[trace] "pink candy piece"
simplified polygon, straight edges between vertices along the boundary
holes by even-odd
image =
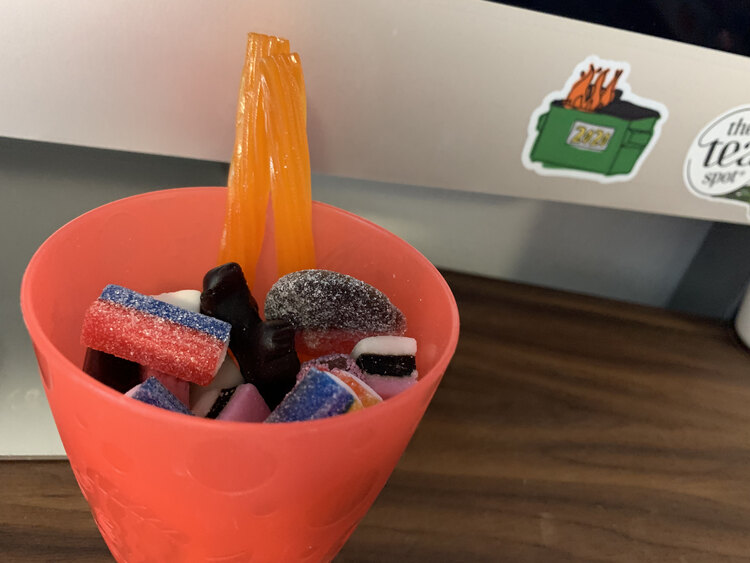
[[[150,377],[154,377],[182,403],[189,408],[190,384],[186,381],[149,367],[141,366],[141,381],[143,382]]]
[[[387,376],[364,373],[363,378],[366,384],[370,386],[384,400],[394,396],[415,384],[417,381],[417,372],[415,371],[411,376]]]
[[[222,420],[242,422],[262,422],[269,416],[271,411],[254,385],[248,383],[238,386],[228,403],[221,411],[216,420]]]

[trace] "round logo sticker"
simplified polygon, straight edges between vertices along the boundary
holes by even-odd
[[[701,197],[711,199],[722,198],[726,201],[743,204],[750,204],[750,106],[741,106],[725,113],[706,126],[698,135],[691,145],[685,161],[684,175],[686,184],[693,193]]]

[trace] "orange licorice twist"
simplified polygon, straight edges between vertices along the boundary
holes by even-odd
[[[261,88],[264,100],[268,100],[268,144],[271,168],[270,181],[275,230],[275,240],[278,275],[282,276],[294,271],[315,267],[315,255],[313,242],[311,213],[312,208],[309,152],[306,131],[306,102],[304,80],[299,54],[293,53],[269,56],[260,60]]]
[[[228,192],[224,226],[220,244],[218,263],[235,262],[240,263],[248,283],[252,288],[257,263],[262,246],[270,187],[268,159],[268,144],[266,126],[266,107],[260,85],[259,61],[264,57],[276,54],[289,52],[289,40],[266,35],[251,33],[248,37],[239,95],[236,119],[236,136],[228,179]]]

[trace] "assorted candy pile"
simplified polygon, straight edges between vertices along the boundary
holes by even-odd
[[[81,341],[87,348],[83,370],[113,388],[137,400],[169,410],[218,420],[282,422],[318,419],[369,407],[406,389],[416,381],[416,340],[405,337],[406,319],[382,292],[362,281],[340,273],[315,268],[309,152],[307,143],[305,87],[299,55],[291,52],[288,39],[252,33],[248,37],[237,110],[235,144],[229,173],[227,203],[217,265],[204,276],[202,291],[184,290],[150,297],[116,285],[108,285],[84,316]],[[265,298],[263,319],[251,291],[266,230],[265,223],[269,205],[273,214],[278,279]]]
[[[186,290],[150,297],[116,285],[108,285],[90,306],[84,317],[81,340],[88,347],[83,371],[129,397],[171,411],[220,420],[255,422],[284,422],[312,420],[346,413],[372,406],[411,386],[416,380],[416,340],[402,336],[407,326],[402,312],[378,289],[350,276],[327,270],[301,270],[280,278],[266,295],[264,321],[238,264],[228,263],[210,270],[204,278],[202,291]],[[295,342],[304,342],[307,350],[315,350],[321,354],[300,364]]]

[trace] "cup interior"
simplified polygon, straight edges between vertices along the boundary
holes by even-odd
[[[189,288],[200,289],[204,273],[215,265],[223,221],[226,188],[183,188],[149,193],[120,200],[93,210],[63,226],[42,245],[29,263],[22,285],[22,306],[24,317],[36,348],[79,367],[85,351],[78,338],[84,312],[106,284],[115,283],[149,295]],[[440,274],[425,257],[401,239],[372,223],[352,214],[316,201],[313,207],[313,225],[318,267],[342,272],[363,280],[383,291],[404,313],[408,322],[407,334],[419,340],[418,367],[420,378],[428,380],[441,374],[453,353],[458,335],[458,313],[450,290]],[[253,293],[260,304],[276,278],[272,240],[273,222],[269,213],[269,229],[261,256]],[[100,385],[91,378],[91,385]]]

